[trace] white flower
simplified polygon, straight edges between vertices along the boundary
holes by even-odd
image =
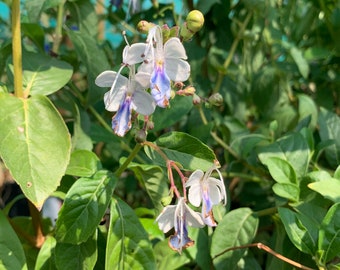
[[[186,81],[190,75],[190,66],[186,60],[187,56],[184,47],[178,38],[171,38],[163,45],[163,39],[161,29],[158,25],[149,30],[147,41],[146,49],[144,53],[146,62],[141,65],[140,70],[146,71],[146,72],[151,74],[150,84],[151,82],[151,93],[159,107],[168,107],[171,93],[171,80],[177,82]]]
[[[95,81],[96,84],[101,87],[112,87],[109,91],[104,94],[104,101],[106,110],[111,111],[118,111],[112,120],[112,128],[117,136],[124,136],[131,127],[131,114],[132,110],[143,115],[149,115],[153,113],[155,109],[155,104],[152,97],[144,90],[148,82],[148,78],[143,74],[134,74],[134,66],[128,66],[130,71],[129,79],[114,71],[105,71],[98,76]]]
[[[158,223],[160,229],[165,233],[174,227],[175,231],[175,234],[169,237],[169,245],[172,249],[176,251],[181,252],[182,248],[186,248],[193,245],[194,241],[188,237],[187,225],[194,227],[202,228],[205,225],[200,214],[194,211],[186,205],[184,198],[179,198],[177,205],[172,205],[166,206],[156,220]]]
[[[216,226],[216,223],[213,217],[212,212],[212,206],[218,204],[223,200],[225,205],[226,201],[226,192],[224,184],[223,178],[219,170],[214,166],[205,173],[201,170],[197,170],[192,173],[189,178],[184,187],[189,187],[189,193],[188,198],[190,203],[198,208],[202,203],[202,215],[206,224],[210,226]],[[215,169],[218,173],[221,179],[217,179],[210,176]]]

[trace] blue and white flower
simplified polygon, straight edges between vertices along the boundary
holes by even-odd
[[[197,170],[192,173],[189,178],[185,185],[186,188],[189,188],[188,193],[189,191],[188,198],[190,203],[194,206],[198,207],[202,204],[202,216],[206,224],[210,226],[216,226],[216,223],[213,217],[212,213],[212,209],[213,205],[217,205],[222,201],[226,204],[226,192],[224,183],[223,178],[220,172],[215,165],[205,173],[201,170]],[[219,179],[211,177],[212,171],[216,171],[219,175]]]
[[[178,201],[177,205],[172,205],[166,206],[156,220],[158,223],[160,229],[165,233],[174,227],[175,234],[169,237],[169,246],[174,250],[180,252],[185,248],[192,246],[194,242],[188,235],[187,224],[188,226],[201,228],[205,226],[202,218],[200,214],[194,211],[186,204],[185,200],[182,196]]]

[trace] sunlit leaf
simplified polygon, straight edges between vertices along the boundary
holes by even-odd
[[[0,209],[0,269],[23,269],[23,270],[27,269],[25,254],[21,244],[16,234],[13,230],[6,217]]]
[[[35,270],[52,270],[56,269],[56,264],[54,256],[54,253],[56,244],[56,240],[52,236],[48,236],[45,241],[39,252],[37,259],[36,258]]]
[[[237,269],[237,263],[244,255],[247,249],[226,250],[235,247],[250,244],[253,240],[256,234],[258,226],[258,218],[254,216],[252,210],[248,208],[239,208],[226,214],[213,233],[211,247],[211,255],[213,259],[213,263],[216,269]]]
[[[111,202],[110,222],[107,242],[106,251],[106,269],[156,269],[155,261],[151,244],[148,239],[148,236],[133,210],[124,202],[113,198]]]
[[[334,202],[340,202],[340,180],[332,177],[327,173],[319,172],[313,172],[308,175],[311,177],[316,181],[309,184],[308,183],[308,187],[313,190],[319,193],[326,198],[331,200]]]
[[[84,177],[89,177],[92,175],[101,168],[100,160],[98,158],[93,152],[86,150],[76,150],[71,153],[71,158],[68,166],[65,173],[70,175]]]
[[[6,94],[0,94],[0,154],[7,167],[16,181],[20,186],[24,194],[40,209],[44,201],[58,186],[68,164],[70,153],[70,137],[64,122],[58,112],[52,104],[46,97],[37,95],[27,99],[22,99]]]
[[[114,175],[107,171],[99,171],[90,178],[79,178],[72,186],[66,195],[65,200],[59,214],[56,225],[56,238],[58,242],[74,244],[78,244],[86,241],[93,233],[103,217],[110,201],[117,179]]]

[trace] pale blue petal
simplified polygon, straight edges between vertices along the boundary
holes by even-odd
[[[164,66],[158,66],[156,65],[151,77],[151,93],[157,105],[164,108],[168,106],[171,93],[170,80],[166,73],[164,69]]]
[[[174,227],[174,219],[175,211],[177,207],[177,205],[169,205],[164,208],[161,213],[156,219],[156,222],[158,222],[158,225],[160,229],[161,230],[165,233],[169,231],[170,229]]]
[[[117,91],[109,91],[104,94],[104,99],[105,109],[109,111],[117,111],[123,99],[124,97],[125,99],[125,90],[123,89],[121,89]]]
[[[188,62],[184,60],[180,59],[170,59],[166,58],[165,61],[165,69],[167,74],[171,80],[177,82],[181,82],[185,81],[189,78],[190,74],[190,66]]]
[[[94,83],[100,87],[112,87],[117,75],[117,72],[111,71],[105,71],[100,74],[97,77]],[[120,88],[126,85],[128,81],[128,79],[123,76],[119,74],[115,85],[115,88],[119,89]]]
[[[124,49],[123,54],[123,62],[124,64],[133,65],[138,63],[142,63],[144,59],[143,56],[144,56],[144,52],[146,48],[146,44],[144,43],[135,43],[130,46],[126,46]]]
[[[131,97],[127,96],[120,105],[120,106],[117,112],[112,119],[112,128],[115,134],[122,137],[130,130],[131,126]]]
[[[183,59],[187,59],[187,57],[185,49],[183,45],[178,38],[174,37],[172,38],[171,38],[166,42],[164,46],[164,50],[165,58],[175,58],[179,59],[179,58]]]
[[[185,212],[186,222],[187,222],[189,226],[194,227],[200,228],[204,227],[205,224],[204,223],[201,215],[193,210],[188,206],[185,203]]]
[[[200,184],[201,179],[203,179],[204,173],[202,170],[198,169],[199,170],[196,170],[192,173],[187,181],[186,180],[185,187],[189,187],[195,184]]]
[[[155,109],[156,105],[151,95],[143,90],[135,90],[132,97],[132,109],[139,113],[140,114],[145,115],[149,115],[153,113]]]

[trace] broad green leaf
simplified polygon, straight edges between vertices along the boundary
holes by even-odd
[[[33,96],[38,94],[43,95],[48,95],[54,93],[60,89],[70,80],[73,73],[73,69],[71,65],[66,62],[51,57],[41,53],[37,53],[27,52],[23,51],[23,60],[22,64],[23,68],[23,86],[24,90],[29,92],[29,94]],[[13,82],[13,66],[11,63],[9,66],[9,77]]]
[[[334,258],[334,257],[339,256],[340,246],[340,222],[339,224],[340,216],[340,203],[336,203],[329,209],[321,225],[319,233],[319,238],[318,247],[323,253],[322,259],[325,264]]]
[[[56,224],[56,238],[58,242],[77,244],[84,242],[92,235],[104,215],[110,201],[117,179],[114,175],[107,171],[99,171],[90,178],[80,178],[75,182],[67,193],[65,200],[59,214]]]
[[[300,191],[298,186],[294,184],[288,183],[275,183],[272,188],[275,194],[283,198],[285,198],[289,200],[294,202],[298,202],[299,200],[299,195]]]
[[[308,184],[308,187],[313,190],[319,193],[326,198],[331,200],[334,202],[340,202],[340,180],[332,177],[327,173],[323,171],[316,171],[318,172],[313,172],[308,175],[314,182]]]
[[[290,48],[290,51],[289,51],[297,66],[302,76],[306,79],[308,76],[310,70],[309,67],[308,63],[305,58],[304,58],[301,50],[294,46]]]
[[[18,269],[23,270],[27,269],[25,254],[20,241],[11,226],[6,217],[0,209],[0,269]]]
[[[317,122],[318,114],[318,110],[314,101],[312,98],[306,95],[301,94],[296,97],[298,97],[299,105],[298,109],[299,111],[299,120],[301,120],[305,118],[310,116],[310,122],[308,126],[310,129],[314,130],[316,126]]]
[[[21,29],[24,35],[31,39],[34,43],[40,50],[42,52],[44,51],[45,35],[43,28],[39,24],[31,23],[22,23],[21,25]],[[34,1],[29,1],[32,2]],[[41,2],[43,1],[38,1]]]
[[[213,263],[216,269],[237,269],[237,262],[243,257],[246,252],[246,249],[240,249],[228,251],[226,252],[227,249],[248,244],[252,242],[256,234],[258,226],[258,218],[254,216],[252,210],[248,208],[239,208],[226,214],[213,233],[211,245],[211,255],[213,259]]]
[[[317,248],[317,237],[314,232],[318,229],[308,230],[308,226],[312,226],[312,221],[308,217],[301,214],[293,211],[287,208],[280,207],[278,210],[282,222],[283,222],[284,226],[289,238],[292,242],[299,250],[310,255],[314,256]]]
[[[340,131],[340,117],[334,113],[323,108],[320,109],[318,122],[319,124],[319,133],[322,141],[334,140],[334,143],[325,149],[326,158],[331,166],[336,167],[340,164],[340,135],[339,137]]]
[[[200,169],[204,171],[212,167],[217,160],[214,153],[208,146],[204,144],[196,138],[185,133],[179,132],[170,132],[160,137],[154,142],[165,155],[168,159],[180,163],[184,169],[189,170],[193,170]],[[152,148],[147,145],[144,149],[149,158],[155,163],[162,166],[166,166],[166,163],[162,156],[156,151]]]
[[[154,129],[150,131],[158,131],[160,130],[171,126],[177,122],[190,111],[193,106],[192,99],[192,97],[187,97],[177,96],[174,100],[170,100],[170,107],[166,109],[158,107],[156,109],[153,115],[152,121],[153,119],[154,123]]]
[[[98,158],[93,152],[86,150],[76,150],[71,153],[71,156],[69,164],[66,170],[65,174],[76,176],[85,177],[89,177],[91,176],[97,171],[102,168],[101,167],[100,161]]]
[[[110,69],[110,66],[103,50],[100,49],[97,43],[95,38],[88,35],[88,34],[77,31],[68,30],[67,33],[73,44],[79,60],[83,62],[87,69],[87,73],[88,87],[89,90],[87,98],[87,102],[90,104],[94,104],[103,97],[104,92],[108,91],[109,89],[100,88],[95,84],[95,80],[98,75],[104,71]]]
[[[98,254],[97,247],[97,230],[95,230],[85,242],[78,244],[61,243],[57,242],[55,249],[55,257],[56,265],[58,270],[70,269],[74,269],[91,270],[93,269],[96,263]]]
[[[76,104],[74,104],[74,115],[73,130],[74,130],[72,138],[72,149],[80,149],[87,150],[91,151],[93,149],[93,145],[92,140],[89,135],[85,132],[86,126],[87,124],[88,126],[91,122],[87,114],[84,110],[80,110]],[[90,127],[87,128],[90,129]]]
[[[34,269],[37,270],[52,270],[56,269],[56,264],[54,256],[54,254],[56,243],[56,239],[51,236],[47,236],[45,241],[39,252]]]
[[[63,120],[58,112],[48,98],[39,95],[26,99],[17,98],[7,94],[0,94],[0,155],[13,177],[20,186],[27,198],[39,208],[41,207],[45,199],[55,191],[59,184],[61,179],[65,172],[70,156],[70,136]]]
[[[267,166],[270,173],[274,180],[278,183],[293,184],[297,184],[297,178],[294,169],[289,162],[285,160],[275,156],[271,157],[266,157],[262,159],[260,154],[260,158],[261,162]]]
[[[309,147],[307,142],[305,138],[299,133],[295,132],[281,138],[269,145],[257,148],[261,162],[265,164],[266,160],[269,158],[276,157],[284,160],[288,162],[293,168],[297,177],[303,176],[307,171],[310,155]]]
[[[339,181],[340,179],[340,164],[335,171],[334,174],[334,178],[338,179]]]
[[[163,207],[161,200],[165,197],[169,195],[169,185],[168,180],[165,176],[164,172],[159,166],[151,165],[144,164],[130,163],[129,168],[134,172],[136,176],[142,183],[145,187],[147,192],[151,199],[157,212],[160,213]]]
[[[155,261],[151,244],[148,239],[148,236],[133,210],[124,202],[113,198],[111,202],[110,222],[107,242],[106,251],[106,258],[105,269],[156,269]]]

